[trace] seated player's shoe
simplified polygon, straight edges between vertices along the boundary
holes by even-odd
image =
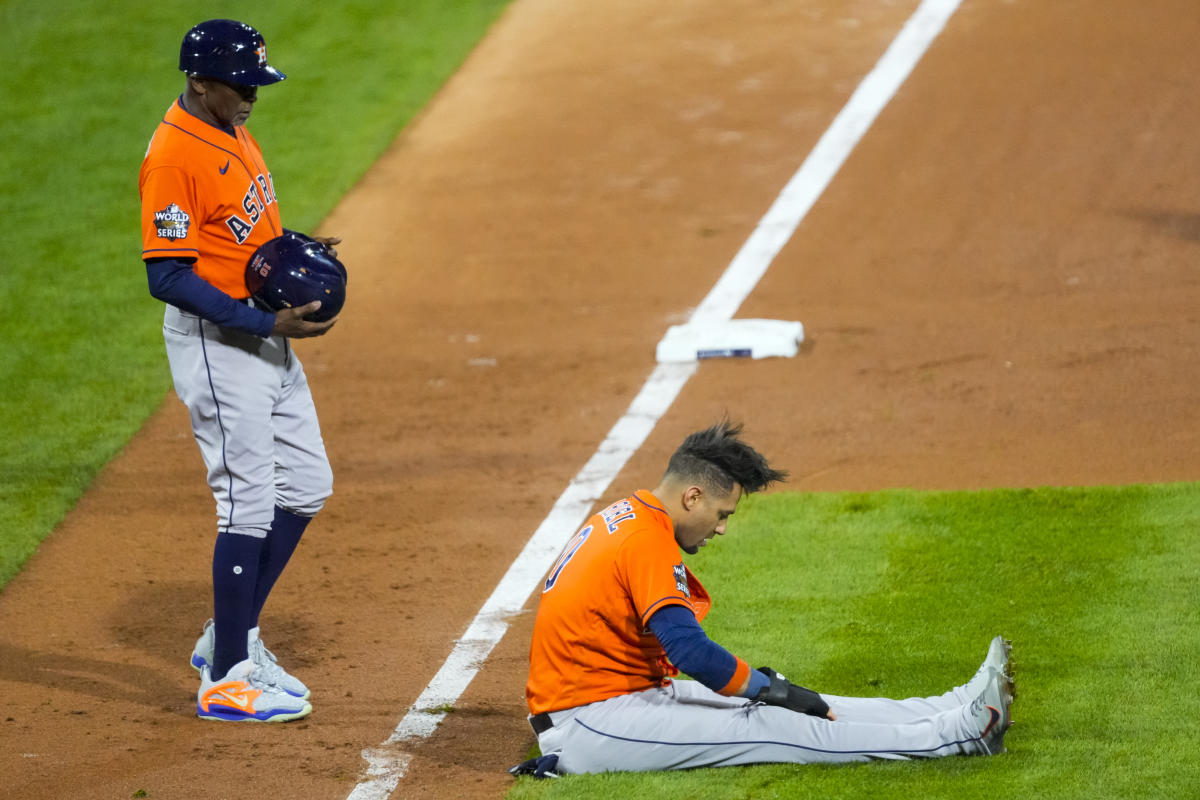
[[[268,684],[294,697],[307,700],[311,695],[310,689],[278,665],[276,657],[263,644],[259,636],[259,628],[255,627],[248,632],[248,648],[249,656],[261,670],[260,677]],[[213,619],[209,619],[205,624],[202,634],[197,640],[192,653],[190,662],[193,668],[200,672],[206,667],[211,668],[214,656],[215,639]]]
[[[284,722],[304,718],[312,712],[312,706],[307,701],[293,697],[266,684],[258,678],[259,670],[251,659],[247,659],[233,666],[225,677],[219,680],[213,680],[208,666],[201,667],[201,684],[197,697],[197,713],[200,718],[223,721],[269,722]]]
[[[985,659],[984,664],[997,671],[1003,672],[1007,670],[1009,663],[1011,652],[1011,642],[998,635],[990,642],[988,654]]]
[[[974,699],[982,693],[991,679],[991,672],[995,670],[1011,677],[1011,670],[1009,661],[1011,650],[1011,643],[1001,636],[997,636],[991,641],[986,658],[970,681],[963,687],[965,698]]]
[[[1011,724],[1011,706],[1013,699],[1013,685],[1011,679],[1004,670],[989,670],[990,678],[983,691],[971,706],[971,712],[979,729],[978,743],[980,747],[980,754],[995,755],[1005,751],[1003,743],[1004,737]]]

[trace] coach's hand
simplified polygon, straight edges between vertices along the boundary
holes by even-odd
[[[760,690],[752,700],[771,705],[779,706],[810,715],[836,720],[836,716],[817,692],[792,684],[782,675],[769,667],[759,667],[758,672],[763,673],[770,681],[768,686]]]
[[[288,308],[276,312],[272,335],[283,336],[291,338],[305,338],[325,335],[337,321],[338,316],[324,322],[316,322],[305,320],[305,316],[318,310],[321,305],[321,301],[314,301],[304,306]]]
[[[330,237],[313,237],[315,241],[321,243],[332,257],[336,258],[337,254],[336,245],[341,243],[342,239],[340,237],[332,236]]]

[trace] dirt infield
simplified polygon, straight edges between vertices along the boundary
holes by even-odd
[[[335,494],[306,537],[262,617],[267,644],[314,689],[312,718],[284,726],[203,724],[194,717],[195,678],[186,659],[208,611],[213,508],[184,410],[172,395],[0,597],[0,766],[7,796],[23,798],[243,798],[251,786],[297,800],[342,800],[366,766],[359,753],[387,738],[563,489],[623,412],[654,366],[654,343],[700,301],[916,5],[916,1],[738,0],[517,0],[462,69],[325,224],[352,270],[351,297],[333,335],[298,345],[315,392],[336,477]],[[649,483],[681,436],[726,411],[747,421],[747,438],[793,474],[792,489],[959,488],[1193,480],[1200,476],[1200,408],[1193,389],[1200,370],[1200,215],[1194,190],[1200,22],[1191,0],[1076,0],[966,0],[737,316],[803,320],[810,339],[797,359],[706,362],[609,492],[617,495]],[[521,616],[437,734],[413,748],[413,765],[393,797],[498,798],[511,782],[504,770],[532,745],[522,701],[530,615]]]

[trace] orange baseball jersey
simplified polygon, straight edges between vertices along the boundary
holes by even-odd
[[[701,620],[711,608],[710,596],[682,562],[671,518],[653,493],[640,491],[592,516],[567,544],[545,579],[534,627],[530,655],[530,672],[525,694],[531,714],[571,708],[662,685],[680,672],[669,662],[659,640],[646,627],[653,613],[667,605],[685,605]],[[748,676],[748,667],[741,660],[728,692],[734,692]]]
[[[160,258],[194,259],[193,271],[205,280],[237,300],[249,297],[244,275],[246,263],[257,247],[283,232],[272,180],[257,143],[244,126],[236,126],[232,135],[201,120],[186,111],[176,99],[152,137],[139,175],[142,215],[143,259]]]

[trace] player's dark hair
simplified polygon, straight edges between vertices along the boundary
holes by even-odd
[[[787,473],[770,467],[765,458],[753,448],[738,438],[743,428],[742,424],[724,420],[709,428],[689,435],[671,457],[665,475],[689,481],[694,481],[705,488],[730,492],[735,484],[740,484],[746,493],[757,492],[776,482],[785,481]]]

